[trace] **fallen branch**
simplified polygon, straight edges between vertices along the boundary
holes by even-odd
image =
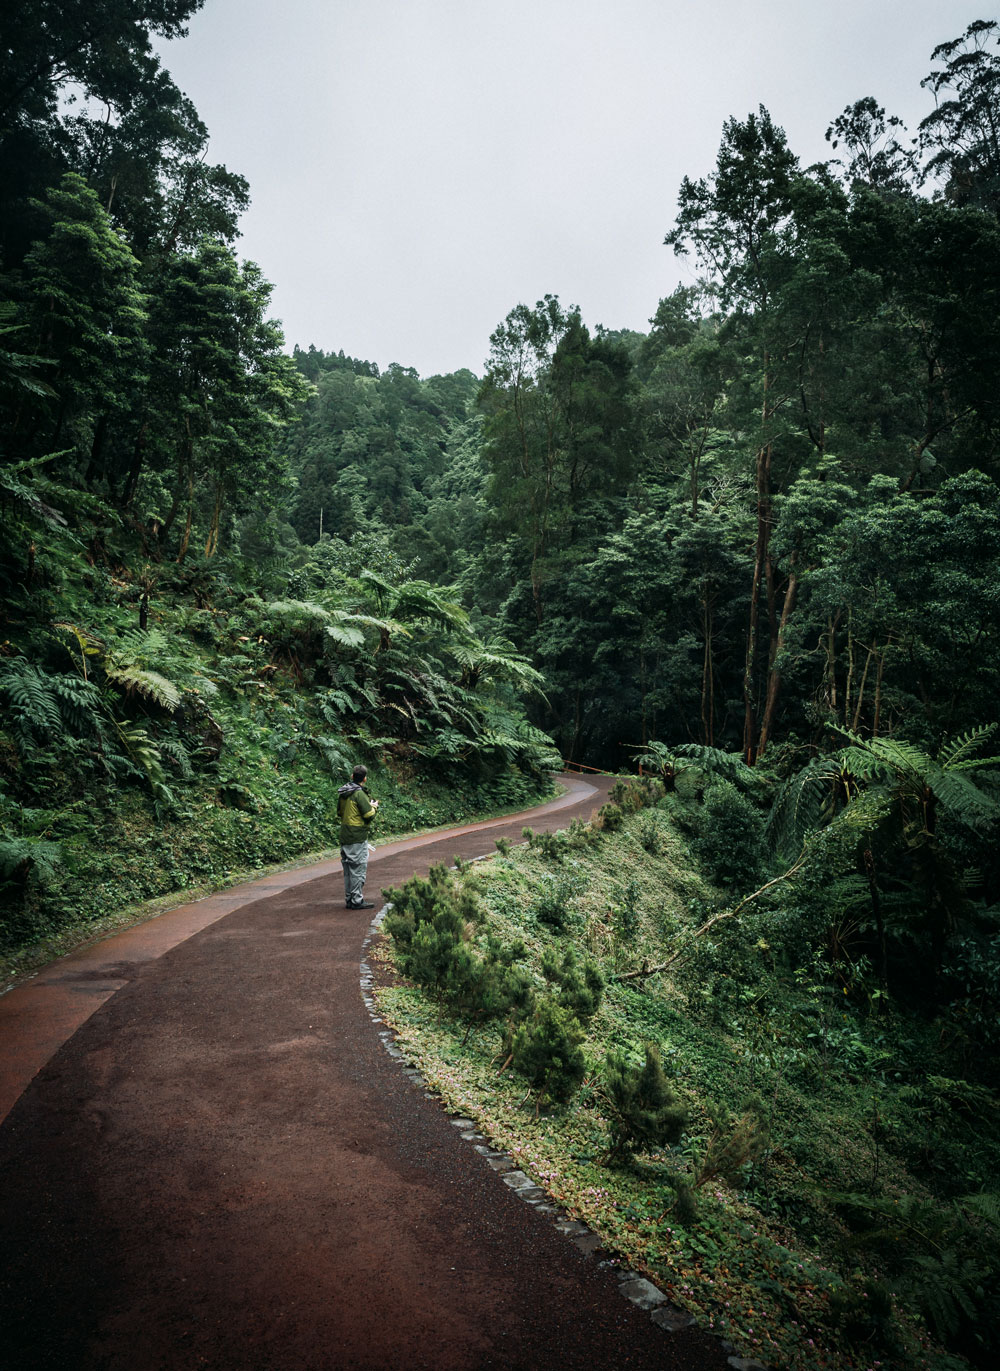
[[[713,916],[691,934],[691,941],[701,937],[720,921],[736,917],[752,902],[776,885],[789,879],[801,868],[806,856],[806,847],[804,846],[799,858],[787,871],[769,881],[741,901],[735,908],[724,910]],[[615,977],[619,981],[642,979],[663,972],[675,964],[689,950],[685,945],[665,961],[650,967],[645,965],[641,968]]]

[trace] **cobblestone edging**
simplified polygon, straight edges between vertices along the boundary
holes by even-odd
[[[568,1217],[530,1177],[518,1168],[516,1161],[507,1154],[492,1147],[484,1135],[478,1132],[474,1121],[463,1116],[451,1116],[449,1121],[510,1189],[522,1200],[550,1219],[555,1229],[587,1256],[603,1252],[602,1240],[586,1224]],[[650,1315],[651,1321],[666,1332],[675,1332],[697,1323],[693,1315],[669,1303],[667,1296],[653,1283],[638,1273],[618,1266],[615,1259],[601,1258],[598,1265],[615,1271],[621,1295]],[[378,910],[364,939],[360,967],[360,987],[363,1000],[387,1054],[399,1064],[404,1074],[430,1100],[440,1102],[440,1097],[429,1088],[422,1073],[396,1044],[396,1033],[385,1026],[373,994],[374,976],[366,954],[390,907],[388,903]],[[733,1345],[723,1340],[721,1346],[733,1371],[769,1371],[763,1363],[739,1357]]]

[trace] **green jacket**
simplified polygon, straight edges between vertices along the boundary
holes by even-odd
[[[351,783],[340,788],[338,795],[338,814],[341,824],[339,841],[341,846],[366,841],[368,837],[369,826],[376,813],[375,807],[362,787],[356,783]]]

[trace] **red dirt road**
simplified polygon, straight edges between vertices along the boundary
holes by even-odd
[[[555,1231],[550,1220],[517,1197],[384,1050],[359,990],[359,961],[371,914],[345,911],[338,865],[329,863],[212,897],[67,958],[0,1000],[4,1071],[0,1076],[0,1197],[0,1342],[6,1364],[20,1371],[450,1371],[643,1368],[714,1371],[727,1363],[718,1342],[694,1329],[668,1334],[620,1295],[614,1275]],[[496,836],[518,838],[524,822],[554,830],[600,803],[603,785],[575,782],[560,807],[381,848],[369,869],[369,895],[439,861],[491,852]]]

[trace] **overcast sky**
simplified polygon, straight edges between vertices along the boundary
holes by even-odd
[[[513,307],[551,293],[581,307],[586,324],[645,330],[659,300],[692,273],[661,241],[672,224],[680,179],[712,170],[724,120],[766,105],[803,164],[831,155],[824,131],[846,105],[870,93],[913,128],[933,106],[919,82],[931,70],[930,52],[992,10],[961,0],[620,0],[208,0],[185,38],[160,49],[177,83],[192,99],[211,133],[210,158],[248,177],[253,199],[238,248],[275,284],[274,309],[289,342],[415,367],[423,376],[468,367],[481,375],[491,332]]]

